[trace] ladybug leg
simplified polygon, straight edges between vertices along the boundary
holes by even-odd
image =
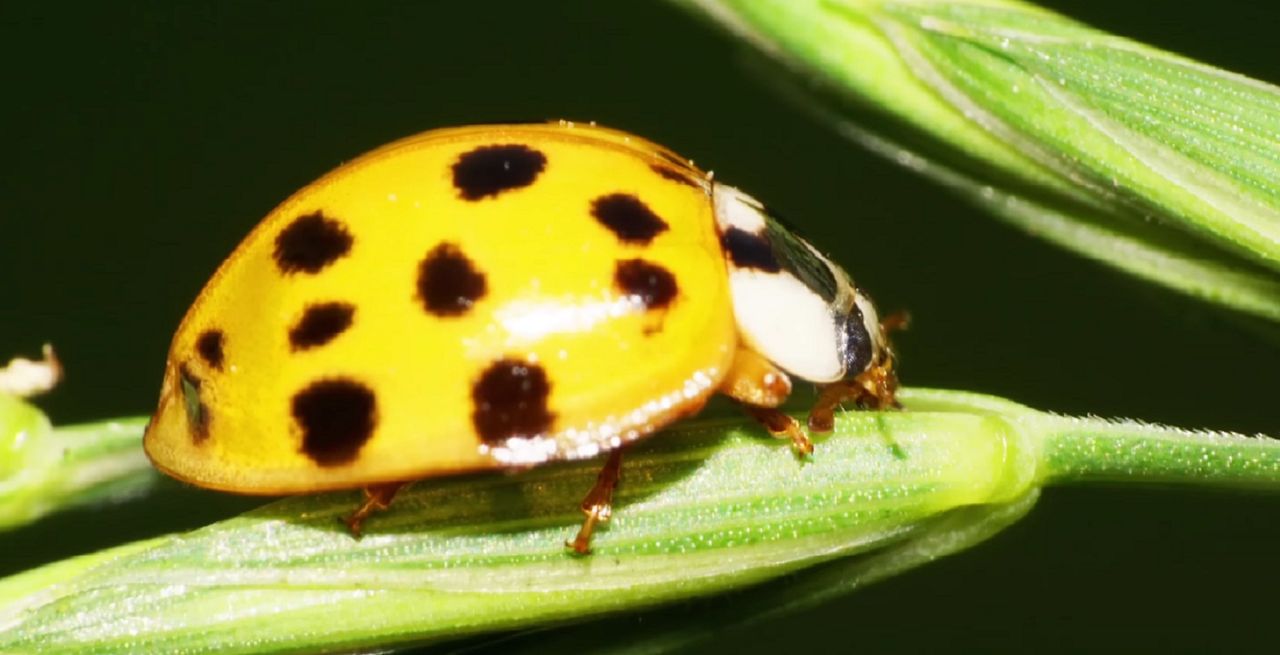
[[[396,494],[408,482],[397,482],[369,486],[364,489],[365,500],[357,510],[349,516],[342,520],[347,526],[354,538],[360,539],[362,535],[362,525],[364,520],[373,513],[387,508]]]
[[[835,382],[824,386],[808,417],[808,426],[811,431],[824,433],[832,430],[834,426],[834,409],[847,400],[852,400],[860,407],[878,410],[889,408],[901,409],[895,397],[898,384],[892,354],[886,354],[881,360],[873,364],[855,377]]]
[[[610,452],[608,459],[598,475],[597,481],[582,502],[581,509],[586,517],[576,537],[564,545],[579,555],[586,555],[591,552],[590,543],[592,535],[597,524],[607,522],[612,514],[612,497],[620,479],[622,448],[617,448]]]
[[[889,337],[893,332],[905,330],[909,327],[911,318],[907,311],[899,310],[885,317],[880,323],[881,340],[885,345],[878,361],[853,379],[864,392],[859,404],[874,409],[902,409],[902,405],[896,399],[896,393],[899,383],[895,369],[895,356],[890,345]]]
[[[902,405],[896,400],[896,393],[898,386],[898,380],[892,355],[888,355],[880,362],[852,379],[860,386],[863,393],[859,400],[860,404],[871,409],[901,409]]]
[[[818,397],[810,411],[807,422],[808,428],[812,431],[819,433],[831,432],[834,428],[834,413],[836,408],[846,400],[857,395],[857,386],[852,380],[841,380],[823,386]]]
[[[806,432],[794,418],[776,408],[762,407],[742,404],[743,410],[767,429],[773,437],[789,439],[795,452],[801,456],[807,456],[813,453],[814,447]]]
[[[759,422],[775,437],[789,439],[796,452],[801,455],[810,455],[813,451],[813,445],[805,432],[795,419],[777,409],[789,396],[792,388],[789,376],[757,352],[740,347],[720,389],[722,393],[739,402],[746,413]]]

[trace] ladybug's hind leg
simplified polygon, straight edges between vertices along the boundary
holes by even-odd
[[[795,451],[802,456],[813,453],[813,444],[803,428],[794,418],[776,408],[790,396],[791,384],[788,375],[757,352],[740,347],[735,355],[733,363],[720,389],[722,393],[739,402],[746,413],[759,422],[775,437],[789,439]]]
[[[576,554],[585,555],[591,553],[590,544],[592,535],[597,524],[607,522],[612,515],[612,497],[620,478],[622,448],[617,448],[611,452],[595,483],[584,499],[581,505],[585,518],[576,537],[565,545],[573,550]]]
[[[354,538],[360,539],[362,535],[362,525],[364,520],[374,512],[384,510],[389,506],[397,492],[408,483],[404,482],[395,482],[368,486],[364,489],[365,500],[357,510],[343,520]]]

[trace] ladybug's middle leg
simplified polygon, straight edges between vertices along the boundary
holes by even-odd
[[[813,451],[813,444],[797,420],[776,408],[787,399],[791,391],[791,383],[788,375],[757,352],[740,347],[735,355],[734,361],[720,389],[722,393],[739,402],[745,412],[764,426],[773,437],[789,439],[796,452],[801,455],[810,455]]]
[[[387,508],[398,491],[409,482],[395,482],[373,485],[365,488],[365,500],[355,512],[343,520],[354,538],[360,539],[362,535],[362,525],[364,520],[373,513]]]

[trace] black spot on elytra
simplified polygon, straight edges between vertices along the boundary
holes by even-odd
[[[427,312],[439,316],[459,316],[466,312],[485,295],[487,289],[486,276],[474,267],[470,259],[454,244],[442,243],[429,252],[419,265],[417,285],[418,297]]]
[[[315,274],[336,261],[349,252],[353,243],[353,238],[342,223],[317,212],[300,216],[279,233],[275,241],[274,259],[282,273],[289,274],[300,272]]]
[[[693,175],[689,173],[677,170],[666,165],[658,164],[651,164],[650,169],[663,178],[670,181],[694,187],[700,186]]]
[[[730,227],[721,237],[722,244],[734,265],[739,268],[754,269],[770,273],[780,272],[781,267],[773,251],[771,243],[766,236],[751,233],[736,227]]]
[[[483,146],[462,154],[452,166],[453,184],[463,199],[473,201],[495,196],[503,192],[531,185],[544,170],[547,162],[546,157],[542,152],[520,143]]]
[[[548,409],[550,386],[546,373],[539,365],[516,359],[506,358],[492,363],[475,383],[472,389],[473,407],[472,420],[478,436],[484,443],[495,446],[502,445],[510,438],[532,438],[549,432],[555,416]]]
[[[217,329],[209,329],[200,334],[196,342],[196,350],[199,356],[212,368],[221,370],[224,359],[224,333]]]
[[[182,365],[179,372],[179,383],[187,416],[193,442],[198,445],[208,438],[210,418],[208,408],[203,401],[201,394],[202,381],[189,370],[187,366]]]
[[[614,233],[619,240],[625,243],[639,245],[646,245],[662,232],[668,229],[668,224],[658,216],[641,200],[630,194],[616,193],[596,198],[592,203],[591,213],[600,223]]]
[[[302,317],[289,331],[289,339],[292,350],[297,351],[318,347],[327,344],[351,326],[356,308],[352,304],[341,302],[328,302],[308,305]]]
[[[292,414],[302,433],[301,452],[321,466],[336,466],[352,462],[373,433],[377,419],[376,397],[372,390],[360,382],[345,378],[331,378],[317,381],[295,394],[292,400]]]
[[[623,293],[636,297],[649,309],[663,308],[670,304],[678,294],[678,286],[673,274],[663,267],[641,259],[618,261],[615,271],[615,284]]]

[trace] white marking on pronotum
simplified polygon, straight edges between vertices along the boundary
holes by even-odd
[[[766,221],[763,211],[763,205],[744,193],[732,187],[721,184],[714,184],[714,200],[718,226],[722,232],[729,228],[734,227],[753,234],[762,234],[766,228]]]
[[[839,348],[841,336],[826,302],[792,275],[785,273],[768,273],[751,270],[735,270],[730,275],[735,317],[743,340],[749,347],[761,353],[781,368],[804,379],[816,382],[831,382],[843,377],[844,367]]]
[[[730,287],[738,329],[745,344],[788,372],[813,382],[832,382],[844,376],[844,362],[841,353],[843,334],[835,311],[822,297],[786,270],[774,272],[734,267],[730,261]],[[767,221],[762,204],[736,189],[717,183],[715,193],[717,223],[722,232],[735,228],[767,239]],[[837,272],[827,260],[810,247],[814,256]],[[848,298],[837,298],[838,302],[849,302]],[[836,279],[846,279],[840,271]]]

